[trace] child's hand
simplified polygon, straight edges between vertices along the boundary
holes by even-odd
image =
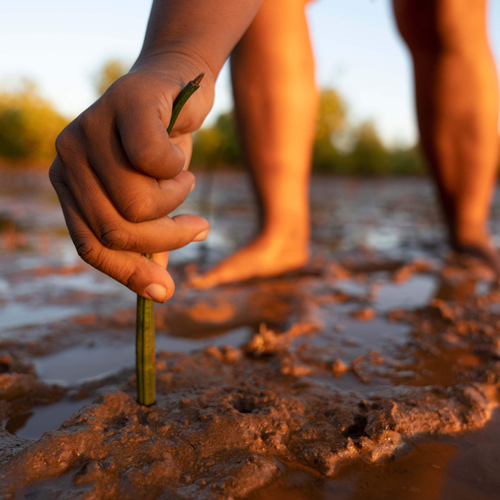
[[[163,302],[173,295],[174,283],[165,268],[143,257],[140,253],[159,253],[179,248],[191,242],[204,240],[210,227],[205,219],[192,215],[180,215],[169,219],[168,214],[180,205],[194,187],[194,175],[186,171],[191,152],[191,132],[200,127],[213,102],[213,79],[208,69],[179,55],[161,55],[136,64],[132,72],[115,82],[101,98],[64,129],[56,143],[57,155],[50,170],[50,178],[60,200],[71,237],[80,256],[89,264],[117,280],[144,297]],[[166,131],[170,119],[173,102],[186,83],[203,71],[208,72],[201,87],[186,104],[176,122],[170,138]],[[157,260],[166,262],[165,255]]]

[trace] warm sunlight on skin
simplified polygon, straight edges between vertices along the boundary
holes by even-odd
[[[307,261],[310,230],[308,188],[318,102],[304,0],[247,0],[237,11],[222,0],[211,0],[210,4],[200,4],[199,11],[178,2],[154,2],[142,52],[131,71],[117,82],[92,106],[67,127],[57,140],[58,155],[51,169],[51,179],[59,196],[73,241],[83,259],[144,297],[163,302],[172,295],[174,286],[170,275],[154,262],[140,257],[138,253],[161,253],[206,238],[209,223],[199,217],[185,214],[171,219],[166,215],[182,203],[194,185],[192,174],[182,171],[188,164],[191,151],[191,132],[200,127],[212,106],[215,81],[227,57],[232,53],[232,71],[236,113],[244,155],[254,178],[262,208],[262,228],[250,244],[203,276],[196,276],[191,283],[199,289],[255,277],[273,276],[303,266]],[[486,34],[486,0],[431,0],[417,3],[410,0],[393,0],[398,28],[412,55],[415,77],[417,112],[423,148],[436,181],[453,249],[480,257],[500,272],[500,260],[486,229],[492,189],[498,161],[498,81]],[[201,91],[191,100],[171,136],[165,133],[173,98],[186,81],[203,71],[208,75]],[[213,16],[213,23],[205,24],[203,16]],[[103,127],[112,131],[110,136],[102,134]]]
[[[309,231],[309,207],[307,196],[316,105],[313,64],[303,5],[301,1],[276,0],[264,3],[249,29],[233,53],[232,62],[236,112],[239,121],[244,151],[262,203],[263,221],[261,232],[254,241],[207,273],[192,280],[193,285],[202,288],[253,277],[276,275],[302,266],[307,259]],[[417,108],[422,143],[437,184],[450,235],[450,242],[455,249],[480,256],[500,272],[500,257],[492,246],[486,226],[498,162],[498,84],[495,67],[486,34],[486,0],[429,1],[393,0],[398,27],[412,55],[414,65]]]

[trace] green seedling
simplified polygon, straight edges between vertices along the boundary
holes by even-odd
[[[156,377],[155,354],[155,337],[154,304],[152,300],[146,299],[138,295],[137,300],[136,331],[136,367],[137,389],[137,402],[145,406],[150,406],[154,404],[156,400]],[[202,73],[187,84],[174,101],[171,118],[167,131],[169,136],[177,118],[183,107],[189,98],[199,87],[205,73]],[[146,257],[152,260],[152,254],[142,254]]]

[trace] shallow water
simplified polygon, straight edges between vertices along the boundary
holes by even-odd
[[[162,375],[169,384],[172,360],[179,354],[197,356],[196,351],[216,347],[214,356],[226,346],[238,348],[254,341],[259,330],[274,340],[268,351],[246,352],[269,367],[281,362],[281,374],[296,378],[306,393],[316,387],[337,394],[358,394],[360,398],[378,397],[391,388],[457,387],[476,380],[476,370],[496,366],[492,348],[485,354],[483,345],[474,344],[475,332],[458,333],[459,325],[440,317],[430,305],[434,298],[451,302],[488,295],[495,286],[484,273],[470,278],[445,281],[441,270],[447,249],[429,184],[424,180],[357,181],[342,179],[314,179],[312,185],[313,213],[313,263],[305,272],[274,280],[221,287],[210,291],[188,290],[183,284],[183,263],[194,260],[199,267],[207,266],[247,240],[256,225],[248,188],[241,175],[217,174],[216,192],[212,201],[198,199],[202,177],[183,211],[198,212],[203,205],[216,229],[205,245],[197,245],[172,253],[172,272],[179,286],[172,301],[156,308],[157,343]],[[125,389],[134,372],[134,295],[80,262],[70,244],[59,209],[44,177],[37,179],[0,174],[0,252],[0,367],[6,374],[32,374],[40,384],[24,394],[3,392],[2,418],[6,431],[21,438],[38,440],[45,432],[58,429],[62,423],[101,394]],[[492,499],[498,497],[500,454],[500,413],[496,411],[484,427],[474,431],[412,436],[388,458],[374,464],[359,459],[345,464],[330,478],[304,463],[273,456],[280,472],[266,485],[243,496],[258,499],[360,498]],[[428,261],[428,267],[398,278],[395,273],[416,259]],[[346,275],[335,275],[332,264],[343,261]],[[311,324],[315,328],[294,334],[294,324]],[[50,480],[50,489],[73,479],[55,477]],[[420,314],[428,314],[435,336],[428,332]],[[494,302],[483,307],[492,313],[500,313]],[[500,236],[499,218],[494,218],[493,229]],[[499,204],[494,205],[494,215],[500,214]]]
[[[443,499],[467,500],[472,499],[487,500],[497,498],[500,485],[500,477],[498,473],[500,465],[500,411],[496,411],[483,429],[474,433],[464,433],[451,440],[428,442],[409,449],[400,457],[380,465],[359,463],[343,466],[334,479],[326,479],[305,468],[292,467],[288,464],[279,463],[283,474],[274,484],[249,496],[253,500],[285,500],[322,499],[357,500],[368,499],[380,500],[400,499],[404,500],[417,499],[435,500]]]
[[[87,346],[78,346],[66,349],[60,352],[41,357],[35,358],[34,362],[39,378],[48,383],[55,383],[67,386],[74,386],[92,380],[98,380],[117,373],[122,369],[135,367],[135,345],[131,343],[99,344],[93,343]],[[214,345],[218,346],[231,345],[236,347],[242,345],[252,333],[254,329],[247,327],[240,327],[228,331],[214,338],[210,337],[198,340],[169,337],[160,334],[156,336],[156,349],[160,351],[189,352]]]
[[[64,421],[73,415],[86,405],[91,404],[94,398],[85,398],[78,400],[65,399],[46,406],[34,407],[25,413],[21,413],[9,419],[5,425],[6,430],[17,436],[29,439],[37,440],[47,431],[58,429]]]
[[[412,277],[404,283],[386,283],[380,286],[377,292],[377,298],[373,306],[378,310],[386,312],[392,309],[402,308],[407,309],[412,309],[419,308],[429,303],[435,297],[439,284],[436,276],[418,275]]]

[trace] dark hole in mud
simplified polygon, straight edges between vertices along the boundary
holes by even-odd
[[[117,415],[112,418],[111,425],[105,427],[104,429],[104,433],[107,433],[113,431],[117,429],[120,429],[126,426],[129,419],[128,420],[128,416],[124,413],[119,413],[121,414]]]
[[[233,407],[241,413],[246,414],[248,414],[253,413],[256,408],[256,406],[254,402],[248,399],[245,399],[241,398],[243,399],[238,399],[234,401],[233,402]]]
[[[344,436],[352,439],[359,438],[366,435],[365,430],[367,424],[367,420],[365,416],[357,415],[354,420],[354,423],[350,426],[343,432]]]
[[[258,408],[256,399],[251,396],[239,395],[238,393],[233,399],[231,403],[233,407],[241,413],[252,413]]]

